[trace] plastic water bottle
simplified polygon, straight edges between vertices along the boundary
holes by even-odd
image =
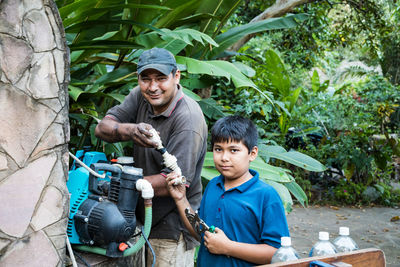
[[[360,249],[359,248],[358,246],[355,242],[349,235],[349,228],[347,227],[339,227],[339,237],[336,238],[333,242],[333,243],[336,247],[338,252],[347,252]]]
[[[329,233],[327,232],[319,232],[319,240],[312,248],[309,254],[310,257],[317,256],[329,255],[337,253],[337,251],[335,247],[329,240]]]
[[[281,246],[274,254],[271,260],[271,263],[282,262],[294,260],[300,259],[296,251],[292,246],[291,248],[291,238],[289,237],[281,237]]]

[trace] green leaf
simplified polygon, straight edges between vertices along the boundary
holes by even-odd
[[[222,108],[214,99],[210,98],[206,98],[208,99],[203,99],[197,103],[200,105],[200,106],[205,116],[212,119],[218,119],[225,116],[226,115],[222,112]]]
[[[195,13],[206,14],[211,14],[212,18],[198,22],[201,31],[211,36],[214,33],[220,29],[237,8],[242,1],[240,0],[204,0],[198,1],[200,5]]]
[[[264,162],[254,161],[250,163],[250,168],[258,172],[261,178],[265,180],[269,180],[282,183],[291,182],[292,178],[288,175],[286,171],[289,171],[282,168],[273,166]]]
[[[279,159],[294,165],[310,171],[319,172],[326,170],[326,167],[318,161],[309,156],[299,152],[295,151],[286,152],[278,153],[271,151],[269,151],[268,146],[262,145],[260,146],[266,146],[261,149],[260,150],[262,154],[268,157]]]
[[[306,195],[302,188],[294,181],[293,182],[287,183],[284,184],[285,188],[286,186],[290,192],[300,203],[303,207],[306,205],[308,205],[308,200]]]
[[[224,77],[229,80],[230,80],[231,76],[231,74],[225,70],[220,68],[220,67],[212,63],[216,62],[206,61],[202,61],[191,58],[184,57],[180,56],[176,56],[176,60],[178,64],[181,64],[186,66],[187,70],[187,72],[194,74],[207,74],[211,76],[215,76]]]
[[[256,22],[250,23],[232,28],[221,34],[216,37],[215,40],[219,45],[219,47],[212,50],[209,55],[209,58],[215,58],[226,49],[231,46],[243,37],[249,34],[270,30],[283,29],[296,27],[299,22],[303,21],[307,18],[306,14],[291,14],[285,17],[273,18]]]
[[[279,95],[283,97],[291,96],[290,85],[290,78],[288,73],[282,61],[278,55],[273,50],[269,49],[264,53],[265,61],[263,65],[264,76],[268,81],[272,87],[279,91]]]
[[[70,84],[68,85],[69,93],[70,97],[75,101],[77,101],[78,97],[84,92],[83,90]]]
[[[203,167],[202,169],[201,176],[207,180],[210,180],[217,176],[221,175],[220,174],[216,169],[206,168]]]
[[[105,143],[105,149],[104,153],[107,155],[112,155],[110,154],[116,153],[116,156],[124,156],[123,146],[121,142],[116,142],[118,143]]]
[[[247,65],[241,62],[236,61],[232,63],[242,72],[242,73],[248,77],[254,77],[256,73],[256,71],[254,69]]]
[[[82,0],[80,1],[76,1],[68,5],[64,6],[59,9],[60,17],[63,19],[69,15],[73,12],[75,12],[79,9],[89,9],[92,7],[96,6],[97,0]]]
[[[185,77],[181,76],[181,80],[180,83],[185,87],[191,89],[197,89],[206,88],[212,86],[214,83],[215,85],[215,79],[209,76],[202,75],[204,76],[199,77],[199,75],[191,75],[189,74]],[[182,71],[181,67],[179,67],[181,70]]]
[[[75,71],[71,71],[71,79],[83,80],[84,79],[91,73],[93,69],[100,61],[101,60],[97,60],[97,61],[92,62],[88,64],[84,67],[82,67]]]
[[[201,101],[202,98],[193,92],[185,88],[183,88],[183,90],[184,94],[190,97],[196,101]]]
[[[177,63],[185,65],[187,68],[187,72],[194,74],[207,74],[211,76],[215,76],[224,77],[232,81],[234,85],[238,88],[243,87],[250,87],[255,89],[272,104],[274,103],[264,92],[257,88],[257,87],[251,80],[241,73],[241,71],[235,67],[232,63],[226,61],[218,60],[206,61],[202,61],[190,58],[180,56],[176,56]]]
[[[73,50],[89,50],[102,49],[105,51],[114,51],[118,49],[139,49],[144,47],[134,42],[123,41],[107,40],[96,40],[94,41],[85,41],[69,45],[70,49]]]
[[[162,35],[161,33],[162,38],[168,37],[181,40],[188,44],[192,45],[192,40],[196,40],[204,45],[204,41],[208,44],[210,44],[216,47],[218,47],[218,45],[212,38],[205,34],[196,30],[192,29],[177,29],[170,31],[172,30],[166,29],[161,29],[162,33]]]
[[[299,95],[302,89],[303,88],[299,87],[298,88],[292,91],[290,91],[290,95],[284,98],[284,101],[288,101],[289,102],[289,106],[287,107],[289,112],[291,112],[292,111],[294,107],[297,102]]]
[[[311,82],[312,86],[311,86],[314,93],[318,92],[319,91],[320,83],[318,72],[315,70],[314,70],[311,80]]]
[[[127,67],[119,68],[102,76],[93,83],[96,84],[105,84],[107,83],[119,81],[131,76],[136,75],[136,68],[132,66],[125,66]]]
[[[105,94],[110,97],[111,97],[116,100],[120,103],[122,103],[124,101],[125,97],[125,95],[118,94],[114,93],[107,93],[109,94]]]
[[[279,146],[275,146],[269,145],[261,144],[257,147],[259,148],[259,153],[263,153],[265,151],[272,153],[283,153],[287,152],[284,147]]]
[[[178,20],[187,16],[192,15],[193,11],[200,5],[201,1],[196,0],[192,0],[190,1],[184,2],[180,1],[180,5],[176,7],[170,12],[169,12],[155,23],[155,26],[161,28],[168,27],[170,26]]]
[[[213,152],[206,152],[205,161],[204,159],[203,167],[210,167],[215,168],[215,166],[213,158]]]
[[[72,25],[65,28],[65,31],[69,33],[79,33],[87,29],[92,30],[94,26],[95,27],[103,25],[107,26],[114,25],[132,25],[145,29],[151,29],[151,30],[160,32],[160,30],[151,25],[138,22],[131,20],[124,20],[120,19],[122,20],[92,20],[80,22]]]

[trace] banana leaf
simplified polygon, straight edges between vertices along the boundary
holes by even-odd
[[[249,34],[261,32],[269,30],[273,30],[282,29],[292,28],[298,26],[298,22],[304,21],[308,16],[305,14],[291,14],[285,17],[273,18],[256,22],[250,23],[232,28],[221,34],[215,37],[215,41],[219,44],[219,47],[212,50],[207,57],[211,59],[216,58],[225,50],[241,39],[243,37]]]
[[[311,157],[302,153],[296,151],[284,152],[283,151],[279,152],[275,152],[274,150],[270,150],[269,147],[271,146],[263,145],[263,144],[259,146],[259,153],[263,156],[264,156],[281,160],[302,168],[308,170],[308,171],[321,172],[326,170],[326,167],[318,161]]]

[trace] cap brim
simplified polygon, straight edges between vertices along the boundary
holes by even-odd
[[[137,72],[139,75],[145,70],[150,69],[154,69],[164,74],[165,75],[169,75],[172,71],[174,67],[175,66],[170,65],[160,64],[148,64],[138,69]]]

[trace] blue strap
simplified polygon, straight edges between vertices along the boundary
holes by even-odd
[[[312,267],[334,267],[333,265],[320,261],[312,261],[309,266]]]

